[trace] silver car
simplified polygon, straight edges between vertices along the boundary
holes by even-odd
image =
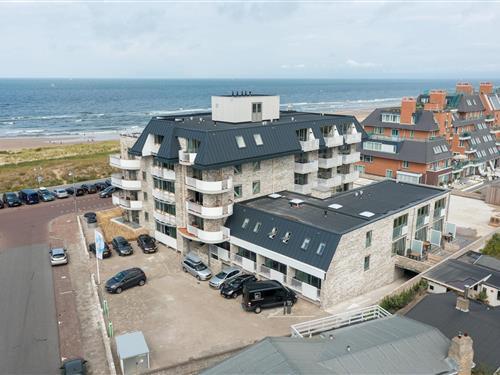
[[[54,248],[49,251],[50,257],[50,261],[52,266],[67,264],[68,262],[68,256],[66,250],[63,248]]]
[[[224,282],[225,284],[225,282],[233,279],[239,275],[243,273],[241,270],[235,267],[227,267],[217,274],[218,275],[213,276],[209,283],[210,287],[220,289],[220,288]]]
[[[69,196],[67,191],[64,189],[58,189],[54,190],[54,195],[59,199],[67,198]]]
[[[188,272],[194,276],[199,280],[208,280],[212,275],[211,271],[201,260],[197,255],[190,253],[185,256],[182,262],[182,267],[184,272]]]

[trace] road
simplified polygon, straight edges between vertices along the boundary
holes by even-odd
[[[74,212],[74,197],[46,202],[35,205],[0,209],[0,359],[0,374],[57,374],[60,361],[59,352],[58,326],[55,307],[52,271],[49,262],[48,252],[50,239],[47,226],[51,220],[61,215]],[[111,207],[111,198],[99,198],[97,194],[76,197],[78,211],[83,212]]]

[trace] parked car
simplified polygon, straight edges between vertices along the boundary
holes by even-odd
[[[104,181],[104,182],[107,186],[111,186],[111,178],[110,180],[109,178]]]
[[[242,307],[247,311],[253,311],[258,314],[264,308],[268,308],[277,307],[285,305],[294,305],[297,301],[297,297],[295,293],[281,284],[281,283],[275,280],[268,280],[264,281],[259,281],[247,283],[243,288],[243,296]]]
[[[107,243],[103,244],[105,245],[103,253],[103,258],[108,258],[112,256],[112,253]],[[96,248],[95,243],[90,243],[88,246],[88,250],[95,255],[96,253]]]
[[[257,281],[257,278],[253,275],[247,274],[243,274],[238,276],[231,280],[223,284],[220,290],[221,295],[227,298],[237,298],[241,293],[242,295],[244,285],[248,283]]]
[[[118,254],[120,256],[130,255],[133,254],[133,249],[129,242],[123,237],[122,236],[118,236],[112,239],[112,245],[115,250]]]
[[[81,186],[84,190],[86,193],[91,194],[97,193],[97,188],[95,184],[82,184]]]
[[[55,189],[54,192],[55,197],[59,199],[68,198],[69,196],[68,191],[67,193],[66,189],[58,188],[60,189]]]
[[[18,195],[20,200],[24,203],[27,204],[35,204],[39,203],[39,197],[38,193],[34,190],[30,189],[24,189],[20,191]]]
[[[85,189],[84,189],[80,186],[81,187],[77,187],[75,191],[75,196],[83,196],[85,193]]]
[[[8,207],[12,207],[21,206],[22,204],[21,200],[20,199],[16,193],[12,192],[8,192],[3,194],[3,201]]]
[[[49,251],[50,257],[50,261],[52,266],[67,264],[68,262],[68,256],[66,250],[63,248],[54,248]]]
[[[68,359],[63,362],[60,368],[61,372],[62,375],[86,375],[87,373],[87,361],[82,358],[71,358],[73,359]]]
[[[67,193],[67,194],[72,195],[74,195],[75,191],[72,187],[69,187],[65,189]]]
[[[147,278],[144,272],[139,268],[130,268],[122,271],[118,273],[106,282],[105,286],[106,290],[110,293],[114,293],[119,294],[124,290],[138,285],[142,286],[147,282]]]
[[[231,280],[242,273],[241,270],[235,267],[227,267],[217,274],[218,275],[213,276],[209,282],[209,286],[213,287],[214,288],[220,289],[223,283]]]
[[[184,272],[188,272],[194,276],[199,280],[203,280],[204,281],[209,279],[212,275],[211,271],[201,260],[198,256],[192,253],[188,253],[184,258],[182,262],[182,267]]]
[[[142,249],[144,253],[153,253],[157,251],[157,249],[156,240],[152,237],[146,234],[142,234],[138,236],[137,242],[138,246]]]
[[[53,194],[45,188],[40,188],[38,191],[38,195],[40,200],[44,202],[46,202],[55,200],[55,198]]]
[[[0,209],[4,208],[4,204],[3,200],[0,200]]]
[[[107,187],[99,193],[99,196],[102,198],[107,198],[112,196],[112,192],[113,193],[117,190],[116,187],[112,186],[109,186]]]
[[[98,191],[101,191],[107,188],[109,186],[104,182],[97,182],[93,185],[95,185]]]

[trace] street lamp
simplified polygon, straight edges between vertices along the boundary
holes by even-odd
[[[67,174],[71,177],[72,177],[73,190],[74,206],[75,216],[77,216],[77,204],[76,195],[77,197],[75,182],[75,176],[74,172],[71,171]]]

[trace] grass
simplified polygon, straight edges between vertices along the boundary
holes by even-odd
[[[492,236],[492,237],[486,244],[482,251],[481,250],[482,254],[488,255],[500,259],[500,235],[496,233]]]
[[[67,184],[73,182],[68,173],[73,172],[75,176],[75,181],[82,181],[108,177],[114,169],[109,165],[109,154],[119,153],[119,141],[105,141],[98,142],[59,146],[6,151],[0,152],[0,192],[9,191],[17,191],[21,189],[37,187],[37,176],[42,176],[43,180],[41,185],[48,186]]]

